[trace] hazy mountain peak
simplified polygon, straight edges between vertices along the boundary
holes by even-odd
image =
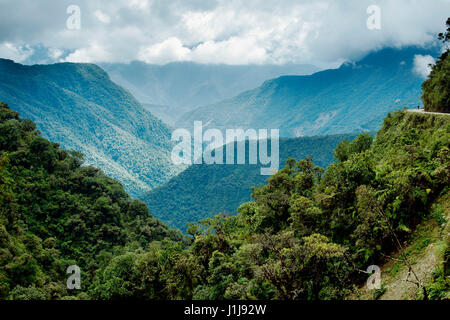
[[[244,91],[260,86],[265,80],[278,77],[282,75],[292,74],[296,75],[311,74],[320,70],[316,66],[295,64],[281,65],[244,65],[200,64],[192,62],[174,62],[164,65],[154,65],[136,61],[127,64],[106,64],[102,65],[111,76],[112,80],[126,88],[141,102],[148,105],[149,110],[168,123],[173,125],[178,116],[200,106],[218,102],[224,99],[230,98]]]
[[[177,123],[177,127],[191,127],[194,120],[206,122],[211,121],[211,127],[222,128],[280,128],[282,136],[306,136],[328,134],[336,134],[376,130],[387,113],[391,111],[420,104],[422,77],[413,72],[415,57],[419,55],[437,55],[437,51],[414,47],[408,47],[401,49],[385,49],[374,52],[359,61],[344,63],[340,68],[320,71],[311,75],[297,76],[282,76],[265,82],[258,88],[244,92],[232,98],[214,104],[203,106],[185,114]]]

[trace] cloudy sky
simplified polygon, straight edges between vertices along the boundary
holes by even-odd
[[[193,61],[201,63],[250,64],[311,63],[320,66],[332,65],[345,60],[357,59],[370,51],[388,46],[429,45],[437,33],[444,30],[444,24],[450,13],[450,0],[262,0],[98,0],[0,0],[0,57],[24,63],[44,63],[60,61],[85,62],[125,62],[140,60],[148,63],[163,64],[174,61]],[[369,30],[367,23],[373,12],[367,13],[368,7],[373,5],[380,7],[380,29]],[[80,8],[80,29],[76,28],[75,11],[66,12],[72,4]]]

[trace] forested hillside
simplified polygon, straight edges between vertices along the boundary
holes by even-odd
[[[400,49],[385,49],[371,53],[360,61],[344,64],[338,69],[321,71],[309,76],[285,76],[267,81],[259,87],[218,103],[198,108],[182,117],[177,123],[178,127],[192,127],[194,121],[202,121],[215,128],[280,128],[281,136],[288,137],[349,133],[378,130],[387,113],[407,106],[415,108],[420,104],[421,86],[424,78],[413,72],[415,55],[438,55],[438,51],[433,51],[412,47]]]
[[[445,33],[440,33],[437,38],[444,43],[446,49],[442,55],[438,58],[436,62],[432,67],[429,77],[422,85],[423,93],[422,98],[425,110],[431,112],[443,112],[450,113],[450,51],[449,47],[450,41],[450,18],[448,18],[446,22],[447,29]]]
[[[100,168],[109,175],[122,182],[127,191],[135,195],[165,182],[183,168],[173,166],[170,159],[171,145],[169,128],[140,105],[132,95],[111,81],[108,75],[98,66],[91,64],[62,63],[50,65],[41,65],[27,66],[15,63],[10,60],[0,59],[0,99],[10,104],[23,116],[34,121],[44,137],[60,144],[66,149],[82,152],[85,156],[86,163]]]
[[[192,165],[184,171],[170,180],[165,184],[140,197],[154,214],[172,227],[185,231],[187,223],[194,222],[210,217],[218,213],[235,214],[240,204],[250,201],[251,189],[254,185],[266,184],[268,177],[260,174],[260,165],[248,165],[248,142],[246,148],[246,164],[208,165],[209,164]],[[337,135],[333,136],[311,137],[284,139],[280,139],[280,166],[283,167],[288,158],[303,159],[310,155],[318,166],[325,168],[334,161],[333,151],[341,140],[353,140],[356,135]],[[225,149],[232,146],[228,144]],[[234,146],[236,151],[236,142]]]
[[[352,142],[345,142],[336,148],[337,163],[331,164],[325,172],[309,159],[299,161],[289,160],[286,167],[270,178],[268,185],[255,188],[252,193],[253,201],[242,205],[237,216],[211,218],[189,228],[192,239],[183,241],[180,234],[170,230],[149,215],[144,204],[130,199],[119,184],[94,167],[81,167],[81,154],[67,152],[36,134],[33,122],[18,118],[18,114],[1,103],[0,113],[0,294],[2,299],[90,299],[140,298],[149,299],[342,299],[367,276],[357,271],[382,261],[385,254],[397,249],[395,239],[402,241],[412,235],[417,224],[426,219],[438,219],[440,225],[446,225],[448,203],[443,209],[437,200],[448,194],[450,171],[450,118],[445,116],[398,112],[388,115],[374,142],[362,136]],[[448,236],[446,244],[439,253],[440,261],[434,271],[436,281],[429,283],[422,282],[419,291],[434,299],[448,298]],[[82,269],[81,289],[71,291],[65,288],[66,267],[75,264]]]
[[[127,251],[156,245],[165,239],[182,240],[181,235],[171,230],[150,215],[144,203],[131,199],[119,183],[106,176],[99,169],[88,166],[79,166],[83,163],[82,155],[77,152],[68,152],[40,136],[36,131],[36,126],[32,121],[22,119],[4,103],[0,103],[0,299],[58,299],[75,294],[67,290],[65,281],[67,266],[76,264],[81,268],[83,289],[79,296],[87,298],[86,292],[96,277],[97,269],[105,267],[114,257]]]
[[[285,168],[270,178],[267,186],[255,188],[252,194],[254,200],[239,207],[239,216],[207,219],[202,224],[210,228],[205,232],[200,228],[191,227],[190,231],[195,237],[187,255],[197,262],[189,278],[199,279],[192,293],[193,298],[218,299],[223,297],[237,299],[343,299],[355,284],[366,282],[367,275],[357,270],[365,270],[369,265],[380,264],[391,251],[401,250],[398,245],[414,233],[415,228],[422,220],[435,219],[448,234],[448,203],[442,204],[441,197],[448,200],[450,172],[450,116],[421,115],[403,112],[396,112],[387,116],[372,146],[365,138],[337,147],[339,162],[330,165],[325,172],[308,160],[296,161],[290,160]],[[419,278],[418,296],[437,299],[448,297],[450,290],[448,261],[450,253],[448,236],[438,252],[439,259],[433,269],[433,280],[426,282]],[[400,260],[399,264],[407,265],[407,260]],[[184,278],[181,274],[177,283],[182,283]]]

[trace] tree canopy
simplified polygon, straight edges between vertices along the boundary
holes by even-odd
[[[422,98],[425,110],[428,112],[437,112],[450,113],[450,50],[448,47],[448,43],[450,39],[450,18],[446,21],[447,31],[438,35],[438,39],[442,41],[446,47],[446,49],[438,59],[434,65],[428,78],[422,85],[423,93]]]

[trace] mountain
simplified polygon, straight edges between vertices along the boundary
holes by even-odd
[[[282,65],[251,65],[241,66],[219,65],[206,65],[189,62],[176,62],[163,65],[153,65],[135,61],[128,64],[101,64],[115,82],[126,88],[142,103],[159,106],[169,106],[166,114],[170,116],[167,120],[169,124],[173,124],[179,115],[200,106],[218,102],[224,99],[232,97],[244,91],[256,88],[266,80],[285,75],[300,75],[311,74],[320,70],[316,67],[311,65],[298,65],[294,64]],[[176,109],[175,113],[169,109]]]
[[[145,109],[151,113],[159,119],[160,119],[165,123],[170,126],[175,126],[175,120],[174,116],[179,114],[178,109],[178,108],[170,106],[164,105],[157,105],[145,103],[142,103],[142,105]]]
[[[192,165],[178,175],[174,177],[165,184],[141,196],[141,200],[145,202],[154,215],[172,227],[185,231],[187,223],[194,222],[210,217],[218,213],[229,213],[234,214],[240,205],[251,200],[251,187],[255,185],[266,184],[268,177],[260,174],[261,166],[248,164],[248,144],[247,142],[245,164],[224,165],[214,164],[210,165],[206,164]],[[334,161],[333,156],[333,151],[340,142],[345,139],[353,139],[355,135],[336,135],[332,136],[280,139],[280,166],[282,167],[288,158],[303,159],[311,155],[318,166],[325,168]]]
[[[172,166],[170,155],[172,147],[169,128],[142,107],[130,93],[111,81],[106,72],[96,65],[86,64],[60,63],[56,64],[27,66],[15,63],[10,60],[0,59],[0,99],[7,102],[24,116],[34,121],[44,137],[48,138],[69,150],[76,150],[84,153],[87,164],[96,166],[115,179],[119,180],[133,196],[163,183],[183,168]]]
[[[177,123],[177,127],[192,127],[194,121],[202,121],[214,128],[279,128],[282,136],[293,137],[368,131],[376,130],[387,113],[405,106],[416,107],[420,102],[422,78],[413,72],[415,56],[419,54],[436,56],[438,52],[412,47],[402,49],[384,49],[370,54],[360,61],[352,63],[346,63],[337,69],[323,71],[307,76],[283,76],[266,82],[259,87],[218,103],[200,107],[184,115]]]

